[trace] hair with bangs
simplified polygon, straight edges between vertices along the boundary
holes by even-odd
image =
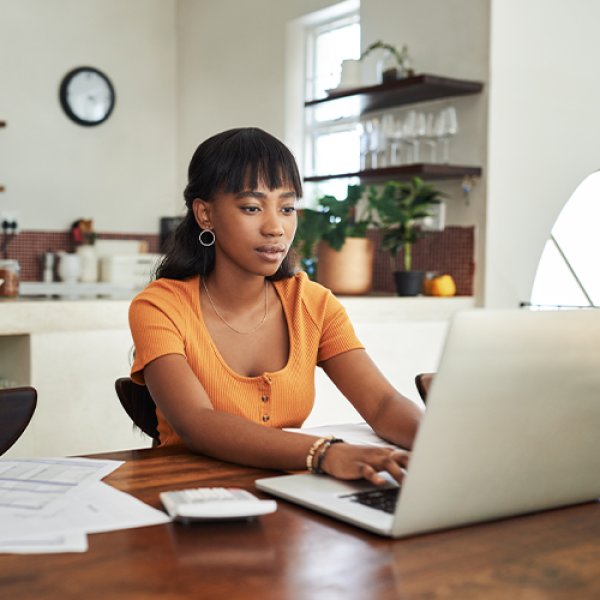
[[[197,223],[193,211],[193,201],[198,198],[211,202],[218,193],[236,193],[257,188],[260,180],[272,191],[286,185],[293,188],[298,198],[302,198],[302,185],[296,162],[291,152],[280,140],[258,128],[240,128],[223,132],[208,139],[196,149],[188,168],[188,183],[184,191],[187,212],[182,222],[169,238],[165,250],[167,255],[157,270],[156,278],[167,278],[179,280],[199,274],[203,276],[209,275],[215,264],[214,246],[206,247],[199,243],[198,237],[202,230]],[[294,260],[289,251],[275,275],[266,278],[273,281],[292,276]]]

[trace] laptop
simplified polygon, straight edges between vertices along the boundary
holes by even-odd
[[[475,309],[457,314],[451,323],[439,367],[428,396],[427,410],[416,438],[409,467],[401,488],[390,482],[386,494],[397,496],[388,512],[370,505],[381,490],[367,481],[340,481],[325,475],[302,474],[279,476],[256,480],[257,489],[385,536],[397,538],[596,500],[600,497],[600,310],[543,311]]]

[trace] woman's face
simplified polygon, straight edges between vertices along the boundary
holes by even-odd
[[[294,189],[286,186],[271,191],[260,179],[256,189],[249,189],[236,193],[218,193],[210,203],[200,199],[195,200],[193,206],[196,219],[201,228],[211,228],[215,235],[215,269],[221,269],[228,266],[249,274],[268,276],[275,274],[289,250],[294,237],[297,222],[295,208],[297,199]]]

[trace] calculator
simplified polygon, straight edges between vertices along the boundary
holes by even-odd
[[[164,492],[160,494],[161,501],[170,516],[175,520],[184,522],[197,521],[230,520],[251,520],[263,515],[272,513],[278,508],[275,500],[261,500],[246,490],[235,488],[198,488]]]

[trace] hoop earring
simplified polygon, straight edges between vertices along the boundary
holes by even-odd
[[[203,229],[199,235],[199,242],[205,247],[209,247],[215,244],[215,235],[213,231],[209,229]],[[212,235],[212,239],[207,243],[202,239],[202,236],[206,233],[210,234]]]

